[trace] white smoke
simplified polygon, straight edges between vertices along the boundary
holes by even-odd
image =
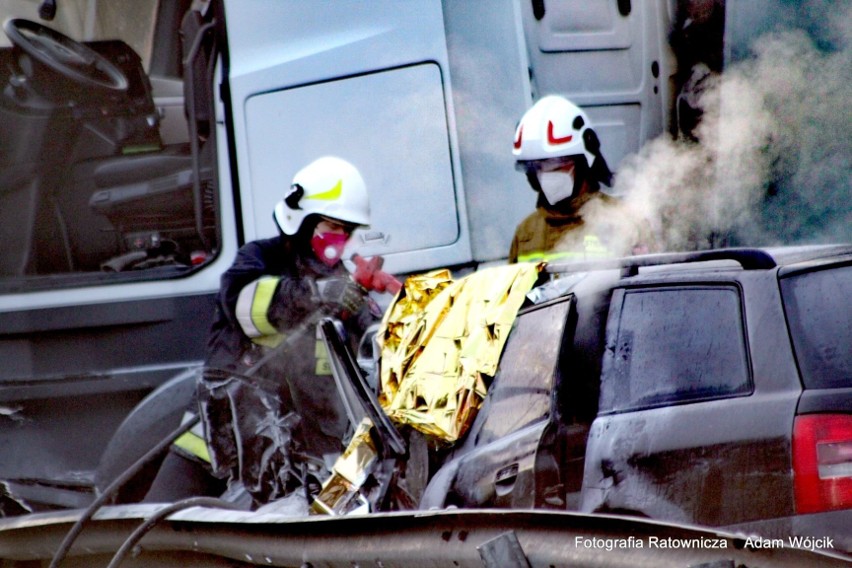
[[[700,96],[704,117],[696,132],[698,142],[661,137],[646,145],[640,152],[621,163],[613,190],[623,198],[633,218],[649,220],[661,250],[680,250],[725,245],[763,245],[852,241],[852,206],[850,202],[850,158],[852,147],[852,58],[848,49],[852,18],[852,9],[846,9],[833,23],[835,50],[820,50],[803,31],[774,32],[753,43],[753,57],[728,67]]]

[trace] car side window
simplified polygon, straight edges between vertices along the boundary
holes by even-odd
[[[564,340],[566,323],[574,299],[570,296],[523,311],[518,315],[503,352],[497,372],[488,393],[489,407],[479,438],[479,443],[487,443],[550,415],[558,361]]]
[[[849,300],[852,295],[852,266],[848,265],[831,269],[800,273],[781,280],[782,294],[792,339],[804,383],[807,388],[831,388],[852,386],[852,305]]]
[[[607,343],[604,355],[601,388],[601,412],[618,412],[750,393],[751,383],[739,289],[732,286],[720,287],[684,287],[622,290],[614,299],[607,330]]]

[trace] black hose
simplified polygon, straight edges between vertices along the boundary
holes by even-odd
[[[199,421],[200,417],[196,416],[186,422],[173,431],[134,463],[122,474],[107,486],[103,491],[85,510],[66,535],[53,557],[49,568],[57,568],[65,557],[76,539],[82,531],[83,526],[112,495],[128,481],[132,478],[148,463],[165,451],[176,439],[189,430]]]
[[[117,551],[106,568],[118,568],[132,548],[159,522],[177,511],[197,506],[202,507],[236,510],[243,510],[240,506],[217,498],[207,497],[192,497],[174,503],[158,511],[132,532]]]

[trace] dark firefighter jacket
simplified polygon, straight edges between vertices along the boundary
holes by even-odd
[[[207,366],[222,369],[243,370],[256,362],[261,351],[258,347],[268,341],[254,341],[246,335],[238,319],[237,306],[240,295],[249,286],[255,287],[253,312],[262,320],[257,327],[268,336],[277,336],[295,328],[319,309],[309,281],[329,277],[344,277],[349,274],[341,263],[333,267],[328,267],[316,258],[310,250],[302,251],[291,237],[281,236],[247,243],[239,251],[232,265],[222,276],[208,346]]]

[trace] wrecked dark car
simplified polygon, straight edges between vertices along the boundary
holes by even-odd
[[[852,519],[852,479],[848,468],[852,435],[852,314],[848,300],[852,289],[852,247],[842,246],[764,250],[738,249],[642,256],[597,264],[548,266],[549,281],[531,292],[532,301],[520,311],[484,404],[465,439],[449,453],[432,477],[420,503],[420,508],[466,507],[549,508],[632,515],[781,536],[830,537],[822,542],[836,549],[852,550],[848,528]]]

